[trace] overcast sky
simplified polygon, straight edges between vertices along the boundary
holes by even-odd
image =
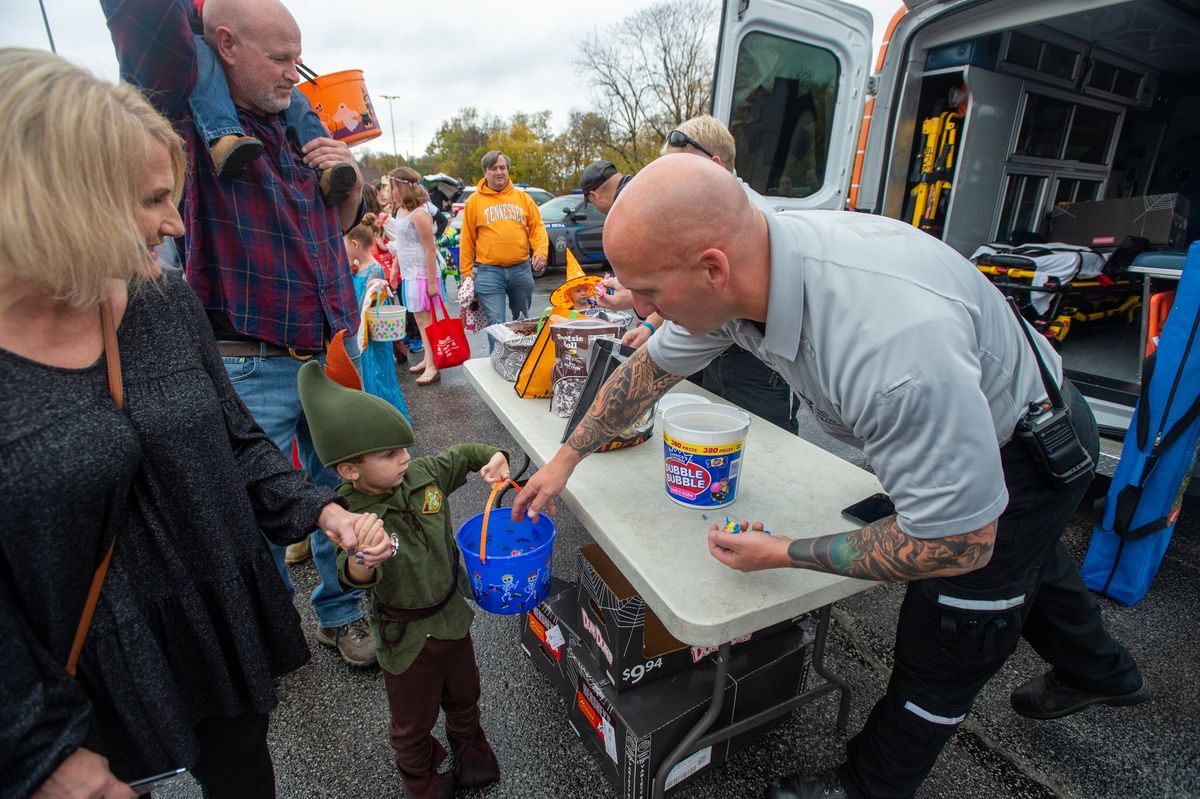
[[[583,41],[648,4],[653,0],[558,0],[554,2],[516,2],[501,6],[479,0],[323,0],[284,0],[302,29],[304,62],[321,74],[351,68],[362,68],[384,135],[360,146],[391,153],[394,139],[385,93],[401,96],[392,103],[395,121],[395,147],[402,153],[423,153],[440,123],[465,106],[473,106],[485,114],[509,115],[515,111],[552,110],[554,130],[563,129],[570,109],[591,107],[588,81],[571,63]],[[118,69],[98,0],[44,0],[57,52],[78,64],[115,80]],[[13,45],[50,49],[37,0],[0,0],[0,46]],[[875,45],[901,0],[860,0],[855,3],[873,11]]]

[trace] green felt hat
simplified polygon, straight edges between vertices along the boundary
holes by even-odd
[[[315,450],[325,466],[330,467],[371,452],[410,447],[415,440],[411,425],[397,409],[385,400],[367,393],[340,385],[326,376],[319,363],[310,360],[299,371],[297,378],[298,391],[311,433]]]

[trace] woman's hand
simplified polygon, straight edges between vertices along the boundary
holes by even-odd
[[[479,472],[484,481],[490,485],[494,485],[499,482],[502,482],[510,478],[510,471],[508,462],[503,452],[497,452]]]
[[[440,296],[440,276],[428,279],[426,288],[428,297],[432,298]]]
[[[357,549],[358,542],[356,528],[356,524],[361,515],[350,512],[337,503],[329,503],[323,508],[316,525],[323,530],[329,540],[337,546],[352,553]]]
[[[71,753],[36,791],[30,799],[135,799],[136,793],[113,775],[108,767],[108,761],[103,757],[89,750],[81,748]]]
[[[391,540],[384,528],[382,520],[373,513],[361,514],[355,522],[356,548],[352,554],[356,562],[370,569],[374,568],[394,554]]]

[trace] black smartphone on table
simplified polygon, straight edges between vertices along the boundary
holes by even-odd
[[[878,520],[895,514],[896,510],[894,505],[886,493],[876,493],[843,509],[841,514],[844,518],[864,526]]]
[[[165,772],[129,782],[129,787],[140,796],[144,795],[173,783],[188,773],[187,769],[182,767],[171,771]]]

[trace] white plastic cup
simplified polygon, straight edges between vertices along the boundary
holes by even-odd
[[[655,409],[655,424],[661,431],[665,412],[670,409],[684,404],[705,403],[711,403],[707,398],[697,395],[683,392],[667,393],[658,400]]]
[[[663,415],[664,465],[665,487],[669,498],[681,505],[692,508],[709,509],[724,507],[735,501],[746,437],[750,423],[750,416],[740,409],[708,402],[692,402],[669,408]]]

